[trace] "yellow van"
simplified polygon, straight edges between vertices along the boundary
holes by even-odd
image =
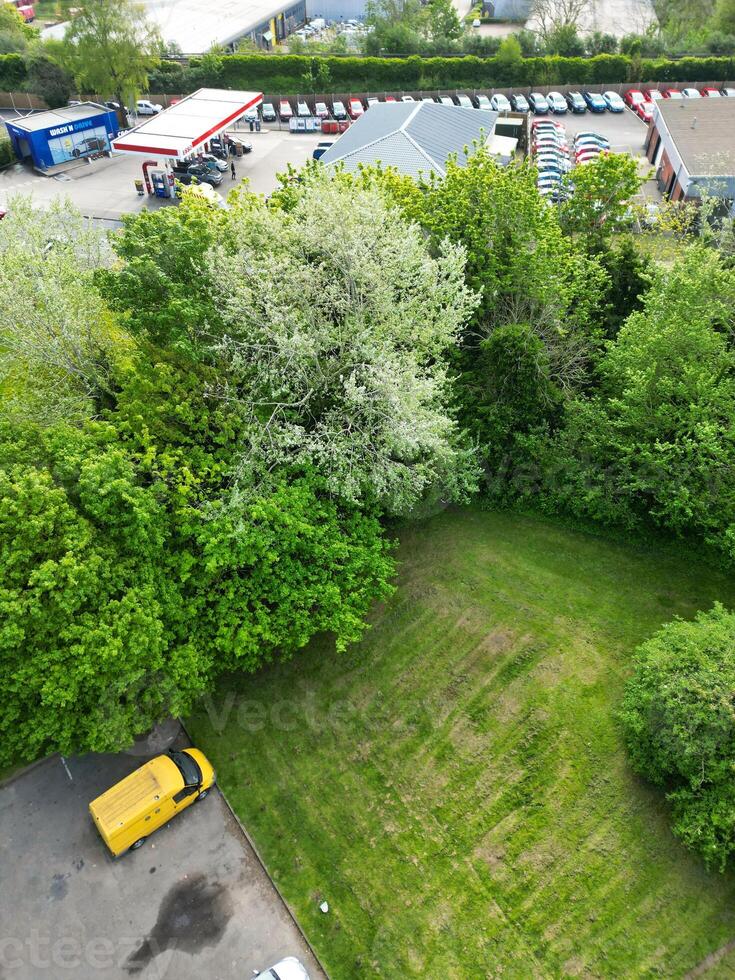
[[[114,856],[141,846],[148,836],[192,803],[205,797],[215,781],[215,771],[202,752],[193,747],[156,757],[112,787],[89,804],[89,810],[100,834]]]

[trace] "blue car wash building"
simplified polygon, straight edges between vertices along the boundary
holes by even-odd
[[[89,102],[38,113],[4,123],[19,161],[31,160],[36,168],[45,170],[62,163],[110,150],[110,142],[119,132],[117,113],[97,104]]]

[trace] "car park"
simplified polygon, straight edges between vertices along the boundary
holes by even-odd
[[[607,91],[603,93],[603,98],[609,111],[615,113],[622,113],[625,108],[625,103],[618,93],[613,91]]]
[[[349,99],[348,109],[350,117],[354,120],[358,118],[364,114],[364,108],[360,99],[356,98]]]
[[[510,101],[513,111],[526,113],[529,112],[530,107],[527,99],[523,94],[515,93],[510,96]]]
[[[528,100],[531,111],[535,114],[546,114],[549,110],[548,102],[543,94],[534,92],[529,95]]]
[[[580,92],[574,91],[567,93],[566,98],[567,106],[572,113],[579,114],[584,114],[587,110],[586,104]]]
[[[682,94],[685,98],[692,99],[692,98],[696,99],[701,98],[701,94],[699,90],[695,88],[687,87],[682,90]]]
[[[645,100],[651,102],[655,102],[661,99],[663,99],[663,95],[660,90],[656,89],[648,89],[644,91]]]
[[[275,122],[277,118],[274,106],[270,103],[263,103],[261,109],[261,115],[264,122]]]
[[[598,93],[583,91],[583,97],[589,110],[594,113],[604,113],[607,109],[607,104],[603,96]]]
[[[646,101],[644,94],[641,90],[633,89],[629,89],[625,94],[623,98],[626,105],[635,111],[637,105]]]
[[[723,96],[720,89],[710,86],[705,86],[700,91],[700,95],[704,97],[712,97],[719,98]]]
[[[664,99],[678,100],[683,98],[682,92],[677,89],[673,88],[665,88],[662,94]]]
[[[347,112],[345,108],[344,103],[339,100],[333,101],[332,110],[332,115],[337,120],[347,120]]]
[[[482,108],[491,109],[497,112],[510,112],[512,108],[510,101],[503,93],[495,93],[489,101],[486,96],[478,97],[478,108]],[[483,98],[486,104],[480,105],[479,98]]]
[[[461,94],[457,96],[457,102],[460,107],[471,109],[473,107],[472,103],[470,99],[467,95]]]
[[[282,121],[289,121],[293,116],[293,110],[289,101],[284,99],[279,102],[279,116]]]
[[[329,111],[325,103],[318,100],[315,104],[315,114],[318,118],[323,119],[328,118],[329,114]]]
[[[163,108],[163,105],[153,103],[148,100],[137,100],[135,110],[138,115],[155,115],[161,112]]]
[[[652,118],[656,103],[645,101],[636,104],[635,109],[636,114],[645,122],[648,123]]]
[[[311,111],[308,106],[306,102],[302,101],[297,101],[297,116],[301,118],[311,116]]]
[[[553,90],[546,97],[547,103],[550,111],[555,114],[567,114],[567,104],[566,100],[562,94]]]

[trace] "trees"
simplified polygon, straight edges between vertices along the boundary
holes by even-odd
[[[690,849],[701,853],[707,864],[723,870],[735,849],[735,784],[732,777],[735,766],[735,615],[717,603],[711,611],[698,614],[694,622],[674,621],[637,649],[632,674],[627,684],[621,714],[633,768],[652,782],[665,788],[673,809],[674,831]]]
[[[450,410],[451,392],[447,374],[447,356],[476,300],[464,283],[464,249],[444,244],[429,258],[421,233],[390,210],[378,188],[343,185],[313,170],[290,211],[253,204],[235,213],[228,236],[208,256],[204,269],[223,324],[218,334],[211,324],[199,340],[210,345],[221,380],[221,394],[239,407],[243,434],[240,472],[243,484],[260,481],[283,465],[315,469],[322,474],[331,493],[343,500],[371,502],[388,511],[406,513],[425,494],[438,489],[459,500],[473,481],[473,470]]]
[[[130,0],[90,0],[72,16],[65,38],[64,59],[81,91],[89,91],[101,98],[109,99],[114,96],[120,106],[121,123],[127,125],[125,108],[128,98],[137,96],[146,87],[148,75],[159,63],[162,43],[158,30],[147,18],[143,7]]]
[[[571,190],[560,208],[561,225],[567,233],[582,236],[592,248],[599,248],[605,240],[629,226],[631,222],[630,212],[632,199],[639,191],[645,179],[638,172],[637,162],[628,154],[606,153],[586,164],[575,168],[573,174],[564,179]]]
[[[575,33],[582,17],[588,10],[590,5],[589,0],[532,0],[530,13],[529,22],[542,38],[545,43],[557,33]]]

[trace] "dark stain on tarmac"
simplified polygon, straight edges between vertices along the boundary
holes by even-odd
[[[64,874],[54,874],[52,880],[49,892],[49,899],[55,901],[64,899],[68,891],[68,880],[70,877],[70,873]]]
[[[177,949],[192,955],[200,952],[203,948],[215,946],[223,935],[233,910],[231,900],[226,887],[218,881],[210,881],[205,874],[198,874],[180,882],[172,887],[161,902],[155,926],[137,949],[127,958],[124,967],[129,975],[139,974],[157,956],[166,949]]]

